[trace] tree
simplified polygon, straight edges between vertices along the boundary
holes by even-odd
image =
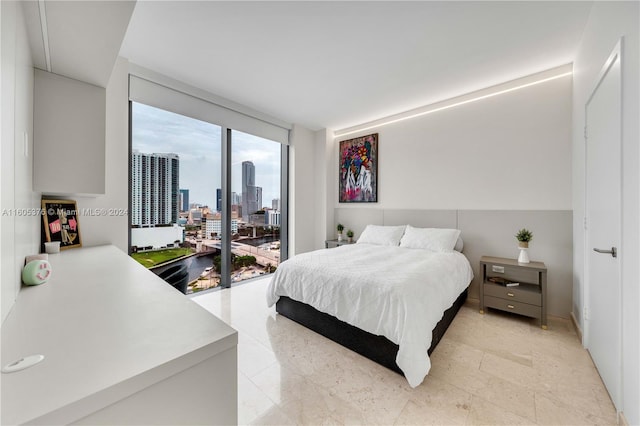
[[[250,266],[256,264],[256,258],[253,256],[249,255],[245,255],[243,256],[236,256],[236,257],[232,259],[233,266],[234,270],[242,267]]]

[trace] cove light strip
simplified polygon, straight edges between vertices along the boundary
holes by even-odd
[[[48,26],[46,14],[46,8],[44,0],[39,0],[38,3],[39,13],[40,17],[41,31],[43,39],[43,45],[45,57],[46,68],[48,72],[52,71],[48,31]]]
[[[478,101],[493,97],[518,90],[572,75],[571,71],[556,75],[506,89],[475,97],[432,109],[429,109],[404,116],[395,118],[383,119],[380,121],[370,122],[370,125],[364,124],[365,127],[357,126],[334,132],[334,137],[339,137],[369,130],[383,126],[411,119],[433,113]]]

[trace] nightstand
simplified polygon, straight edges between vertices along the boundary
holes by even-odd
[[[547,330],[547,311],[546,307],[547,279],[547,268],[543,262],[531,262],[527,264],[519,263],[514,259],[483,256],[480,260],[480,272],[482,279],[480,291],[480,313],[484,313],[486,307],[497,309],[539,319],[542,328]],[[491,277],[501,282],[499,278],[514,283],[520,283],[516,286],[508,286],[490,281]]]
[[[348,242],[348,239],[344,239],[340,241],[336,239],[333,239],[329,240],[325,240],[325,248],[332,248],[337,247],[343,245],[354,244],[355,240],[351,242]]]

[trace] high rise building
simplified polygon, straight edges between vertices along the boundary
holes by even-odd
[[[242,216],[242,206],[238,204],[233,204],[231,207],[232,217],[234,216],[237,218],[241,218]]]
[[[232,210],[234,206],[240,207],[242,203],[241,198],[241,196],[235,192],[231,192],[231,202]],[[222,206],[222,196],[221,189],[218,188],[216,191],[216,203],[217,211],[221,212]]]
[[[280,211],[276,210],[271,210],[267,212],[268,216],[267,217],[267,224],[271,226],[274,226],[279,227],[281,223],[281,215]]]
[[[262,210],[264,206],[263,207],[262,200],[262,187],[257,186],[256,189],[256,202],[257,206],[256,211],[258,210]]]
[[[179,193],[179,156],[175,154],[147,154],[134,150],[132,154],[132,179],[131,183],[132,205],[132,226],[151,226],[177,223],[179,215]]]
[[[243,188],[248,185],[255,186],[255,168],[254,164],[250,161],[243,161],[242,164],[242,174]]]
[[[278,211],[280,211],[280,199],[278,198],[272,200],[272,209]]]
[[[245,218],[245,221],[248,221],[248,216],[254,213],[258,210],[257,193],[256,187],[252,185],[247,185],[242,195],[243,218]]]
[[[179,190],[180,194],[180,211],[185,211],[183,212],[189,211],[189,189],[181,189]]]
[[[249,215],[258,210],[257,197],[257,193],[255,187],[255,165],[250,161],[244,161],[242,164],[242,208],[243,220],[248,223],[249,219]]]
[[[207,214],[206,217],[205,234],[207,239],[217,238],[221,238],[222,234],[222,224],[221,215],[218,211],[218,213]],[[235,235],[238,231],[238,222],[237,218],[232,216],[231,221],[231,233]]]

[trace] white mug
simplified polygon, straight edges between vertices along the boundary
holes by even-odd
[[[60,252],[60,244],[59,240],[54,242],[45,242],[45,252],[51,254]]]

